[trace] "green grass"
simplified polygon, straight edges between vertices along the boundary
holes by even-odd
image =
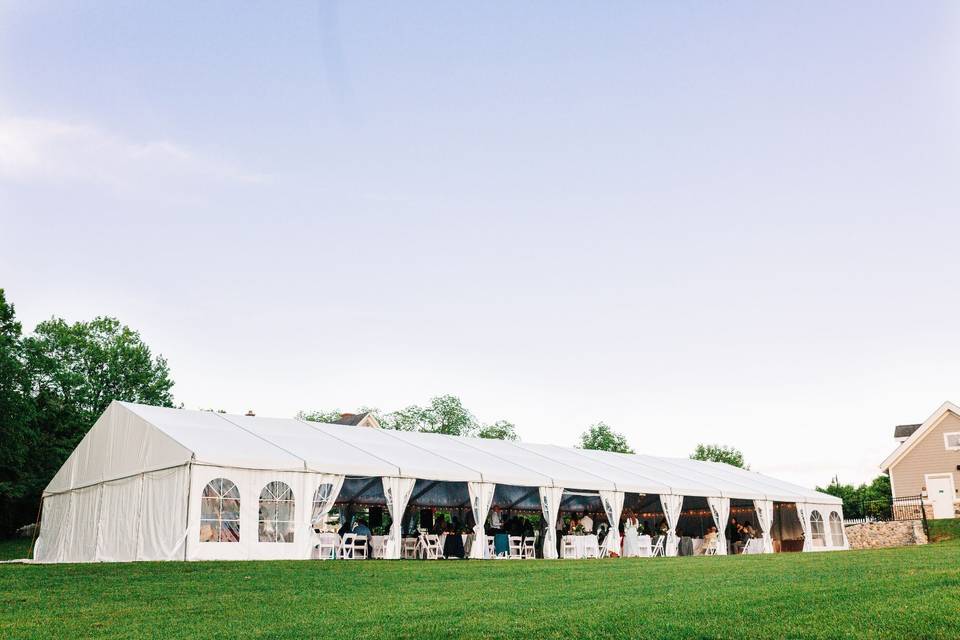
[[[960,540],[960,518],[955,519],[949,519],[929,520],[928,523],[930,538],[931,542],[940,542],[950,540]]]
[[[22,639],[55,637],[166,638],[386,638],[856,638],[958,638],[960,631],[960,541],[886,550],[754,556],[523,562],[519,561],[213,562],[62,565],[0,565],[0,637]]]

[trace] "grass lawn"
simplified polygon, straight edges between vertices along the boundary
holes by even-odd
[[[758,556],[569,561],[217,562],[62,565],[0,565],[0,638],[95,637],[126,638],[365,638],[646,638],[960,638],[960,540],[924,546],[882,550]]]
[[[928,523],[930,540],[933,542],[940,542],[948,540],[960,540],[960,518],[955,519],[949,519],[929,520]]]

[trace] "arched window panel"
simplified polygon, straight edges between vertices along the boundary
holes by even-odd
[[[208,483],[204,489],[201,496],[200,542],[240,542],[240,494],[238,489],[232,481],[222,478],[217,478]]]
[[[293,492],[287,484],[279,481],[274,481],[267,484],[261,492],[259,503],[259,542],[293,543],[294,539],[295,523],[295,501]]]
[[[819,511],[813,510],[810,517],[811,523],[811,534],[812,540],[815,546],[825,546],[825,541],[824,524],[822,516]]]
[[[838,547],[842,547],[844,543],[844,536],[842,520],[837,512],[832,512],[829,519],[832,543],[832,546]]]

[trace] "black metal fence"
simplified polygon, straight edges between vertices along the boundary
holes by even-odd
[[[926,533],[927,530],[927,521],[922,496],[905,496],[882,500],[858,501],[844,504],[844,524],[855,524],[871,522],[915,520],[921,520]]]

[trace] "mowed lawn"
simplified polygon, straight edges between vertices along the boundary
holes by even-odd
[[[925,546],[885,550],[757,556],[575,561],[364,561],[150,563],[43,566],[0,564],[0,637],[7,638],[365,638],[688,638],[960,638],[960,542],[950,541]]]

